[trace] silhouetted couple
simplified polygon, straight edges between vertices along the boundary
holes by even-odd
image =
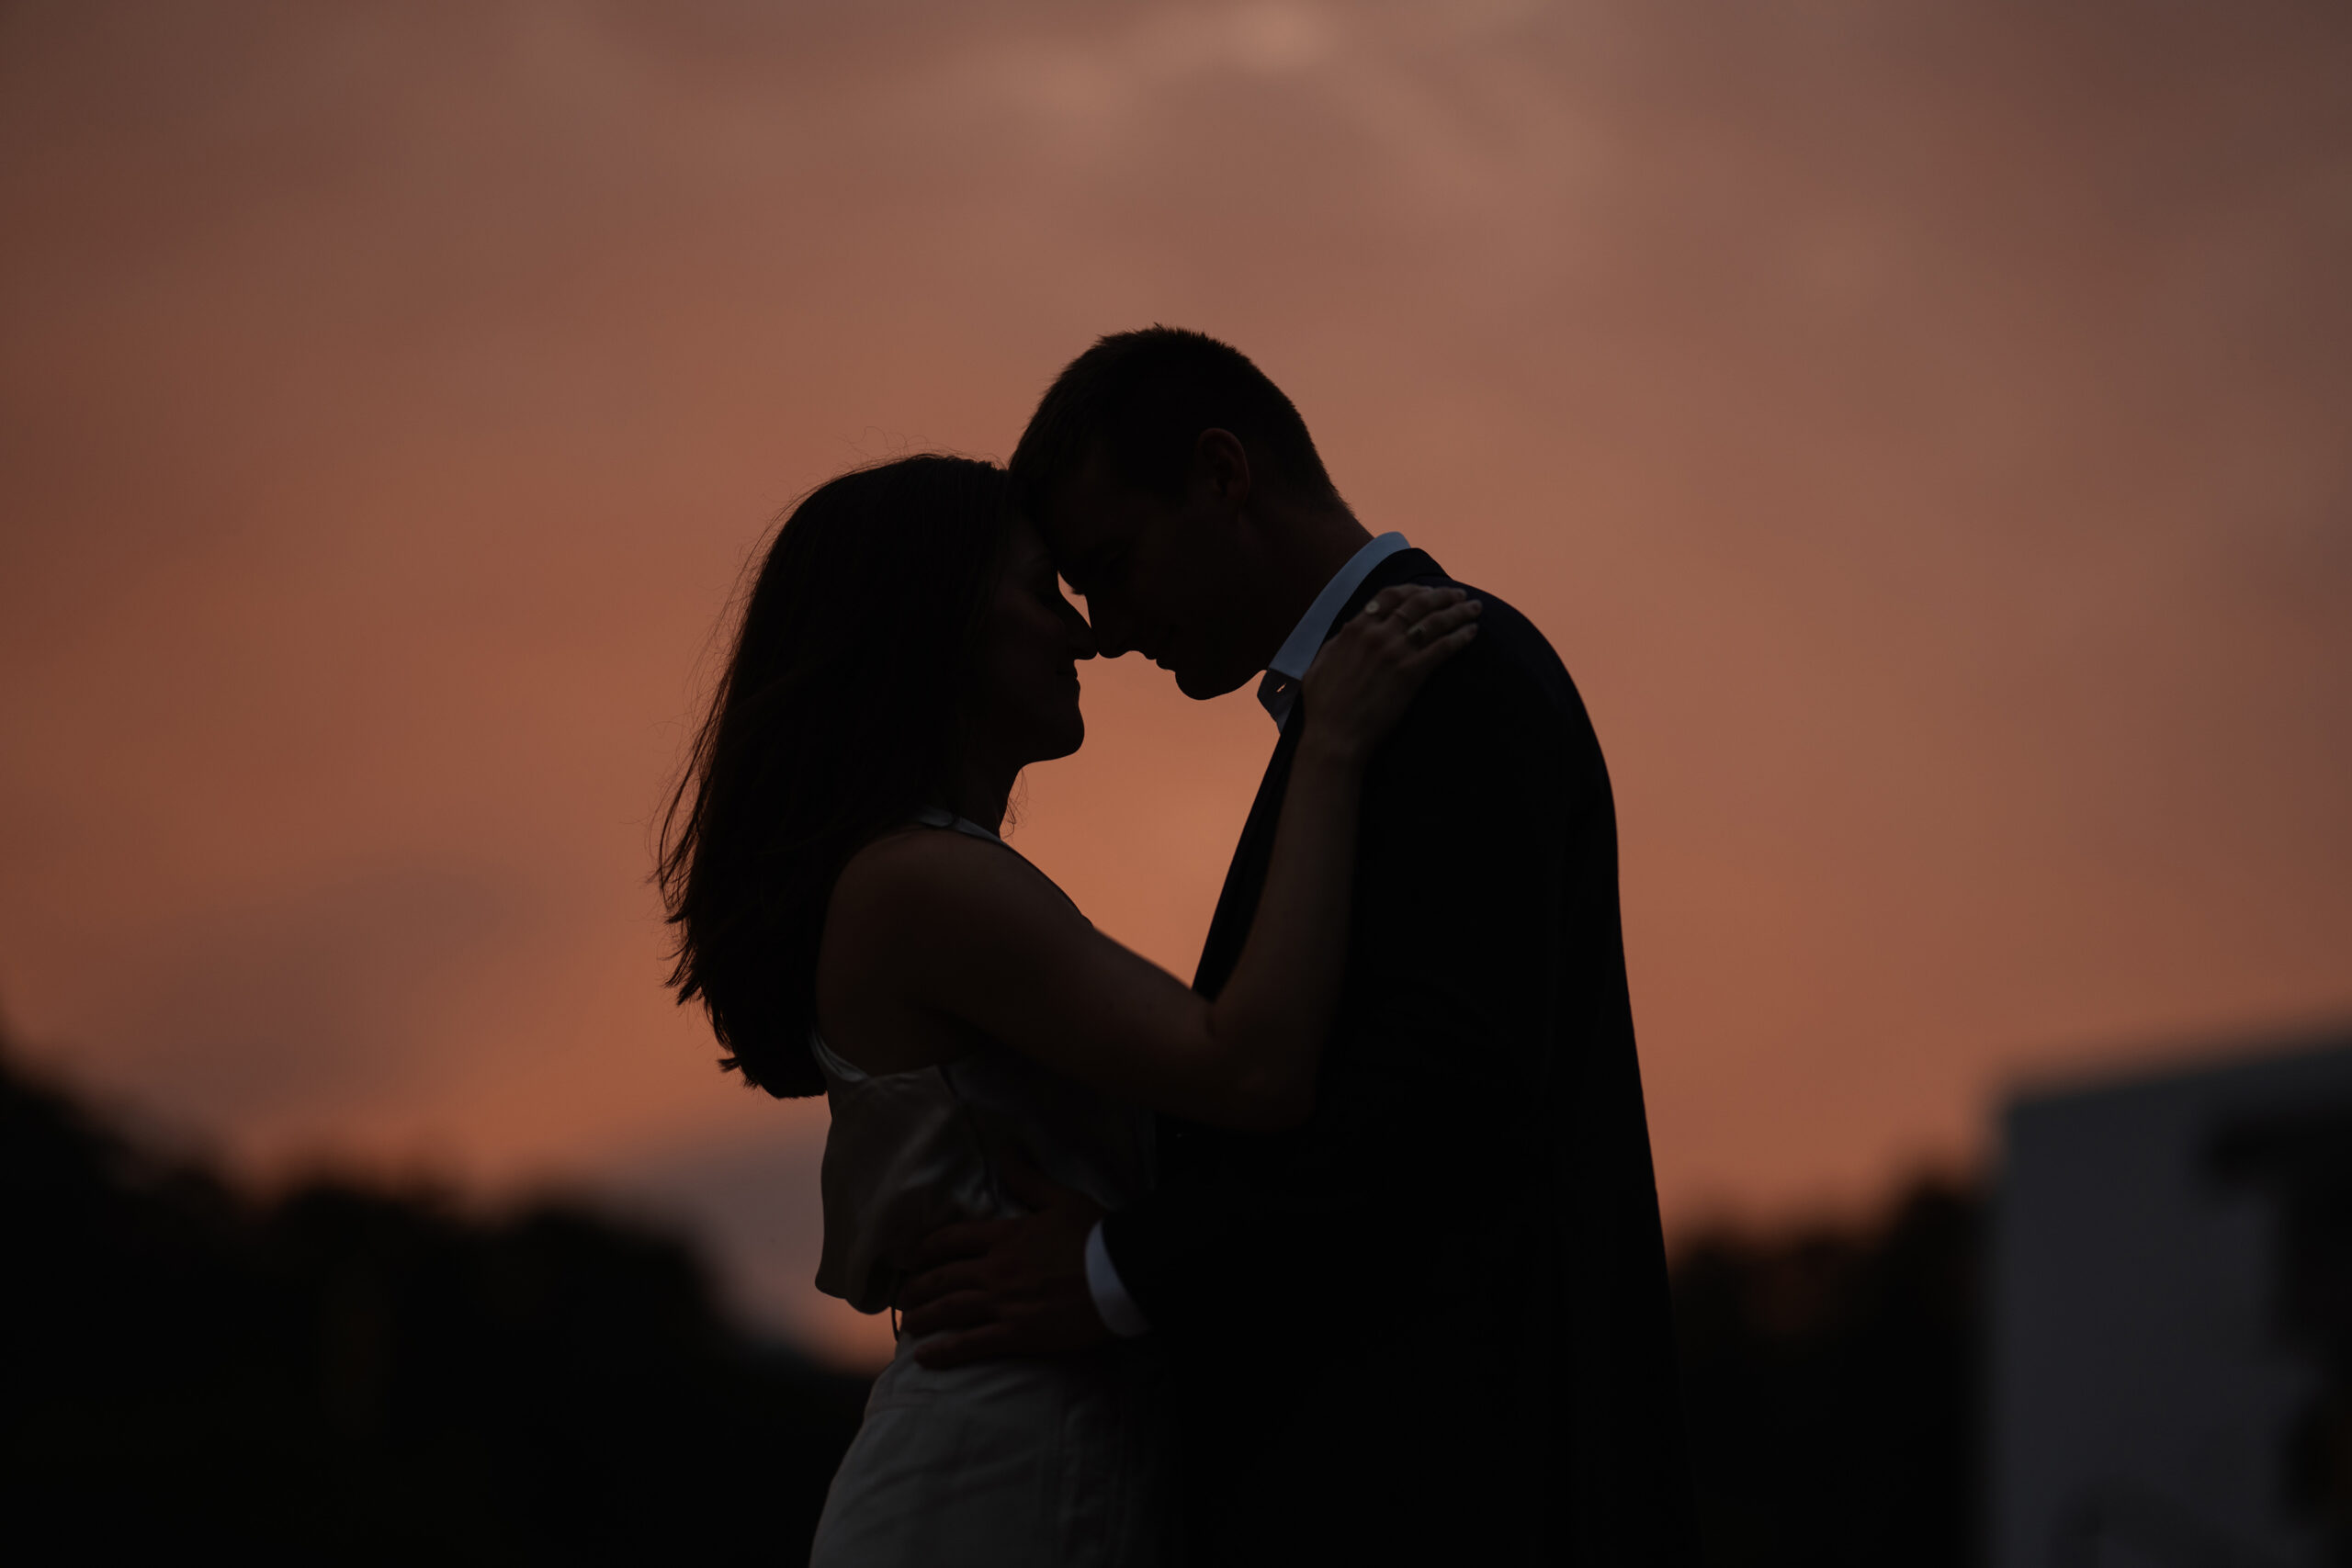
[[[1292,402],[1240,353],[1200,334],[1158,328],[1102,339],[1054,382],[1005,469],[960,457],[912,457],[836,478],[797,505],[767,553],[664,844],[663,884],[682,935],[678,988],[703,1000],[734,1066],[777,1096],[829,1096],[820,1289],[900,1320],[899,1346],[833,1484],[813,1556],[822,1565],[1692,1561],[1664,1261],[1622,953],[1612,799],[1595,735],[1563,665],[1532,624],[1392,534],[1372,538],[1338,495]],[[1077,660],[1134,649],[1204,700],[1253,681],[1279,732],[1190,988],[1096,930],[996,833],[1019,770],[1080,745]]]

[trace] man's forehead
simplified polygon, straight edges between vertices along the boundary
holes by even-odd
[[[1099,448],[1082,464],[1049,490],[1040,509],[1042,530],[1057,559],[1080,559],[1091,552],[1118,542],[1140,525],[1142,494],[1118,478]]]

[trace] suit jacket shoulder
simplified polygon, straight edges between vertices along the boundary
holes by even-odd
[[[1366,580],[1365,597],[1384,587],[1403,584],[1459,587],[1483,604],[1479,635],[1470,647],[1431,679],[1437,700],[1418,705],[1407,724],[1444,729],[1482,747],[1551,739],[1569,744],[1584,763],[1606,776],[1597,738],[1582,697],[1553,644],[1529,618],[1498,595],[1451,576],[1424,552],[1408,548],[1391,557]],[[1326,632],[1334,636],[1356,604]]]

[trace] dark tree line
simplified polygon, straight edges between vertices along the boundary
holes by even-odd
[[[1973,1194],[1946,1185],[1917,1186],[1878,1226],[1758,1240],[1724,1235],[1697,1241],[1676,1259],[1672,1281],[1705,1555],[1718,1568],[1777,1565],[1959,1568],[1978,1561],[1980,1494],[1979,1263],[1984,1214]]]
[[[469,1218],[429,1198],[325,1183],[265,1202],[134,1145],[0,1059],[0,1213],[8,1267],[0,1300],[0,1497],[15,1561],[173,1561],[214,1547],[251,1561],[473,1563],[795,1561],[803,1553],[832,1469],[856,1422],[864,1386],[739,1334],[717,1311],[706,1277],[682,1245],[583,1211],[548,1206],[500,1223]],[[1960,1564],[1972,1560],[1975,1494],[1974,1273],[1980,1214],[1965,1193],[1927,1187],[1877,1230],[1758,1242],[1718,1235],[1685,1250],[1674,1273],[1693,1453],[1709,1558],[1714,1565]]]
[[[152,1158],[94,1122],[63,1095],[0,1073],[0,1210],[8,1267],[0,1303],[0,1494],[11,1561],[117,1562],[223,1560],[368,1563],[789,1562],[804,1552],[832,1469],[856,1424],[863,1385],[741,1338],[719,1318],[700,1269],[679,1244],[557,1206],[496,1224],[467,1219],[427,1199],[321,1183],[266,1204],[240,1195],[201,1171]]]

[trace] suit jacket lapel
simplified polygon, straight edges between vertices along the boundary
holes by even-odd
[[[1263,885],[1292,761],[1307,720],[1303,701],[1284,730],[1266,769],[1227,871],[1193,987],[1203,995],[1215,997],[1227,980],[1242,949]],[[1386,586],[1419,579],[1444,577],[1442,570],[1425,552],[1407,547],[1380,561],[1323,633],[1325,642],[1372,596]]]

